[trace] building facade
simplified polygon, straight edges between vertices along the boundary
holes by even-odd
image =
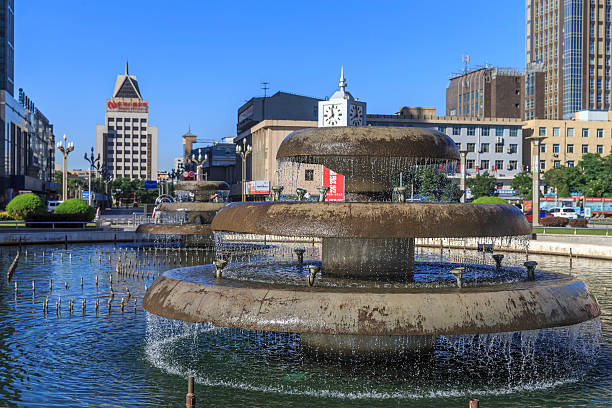
[[[466,159],[466,176],[486,171],[496,177],[504,188],[508,188],[513,177],[522,171],[525,163],[523,159],[523,133],[522,129],[523,121],[515,118],[481,118],[438,116],[432,115],[434,108],[423,109],[425,108],[404,107],[399,114],[389,115],[367,114],[367,121],[369,126],[396,126],[430,128],[435,129],[446,134],[457,144],[458,148],[467,150]],[[417,115],[419,111],[429,113],[423,116]],[[458,173],[455,177],[459,177]]]
[[[585,154],[590,153],[599,154],[603,157],[612,153],[612,113],[597,111],[581,111],[574,114],[574,120],[531,120],[525,122],[524,131],[525,136],[529,137],[533,135],[543,137],[540,143],[540,169],[544,172],[552,168],[564,166],[569,167],[575,167]],[[526,139],[524,152],[525,152],[524,162],[529,164],[532,153],[532,147],[530,142]]]
[[[96,150],[100,152],[102,165],[106,167],[114,178],[121,177],[127,177],[131,179],[139,179],[156,180],[158,169],[158,127],[149,125],[149,103],[142,98],[137,78],[133,75],[129,75],[127,63],[124,75],[118,75],[112,97],[106,101],[105,125],[96,125]]]
[[[14,0],[0,0],[0,56],[0,90],[4,90],[14,97]]]
[[[582,110],[610,110],[610,70],[611,14],[612,4],[607,0],[526,0],[526,88],[534,87],[544,94],[540,101],[534,95],[526,95],[526,120],[541,119],[569,119],[576,112]],[[543,73],[543,80],[537,81],[534,75],[528,75],[535,72]],[[543,112],[543,116],[538,116],[538,111]]]
[[[235,145],[232,143],[214,143],[203,147],[193,149],[188,156],[188,158],[194,155],[197,157],[207,158],[202,164],[202,176],[203,180],[225,181],[230,185],[236,182],[235,177],[236,154]]]
[[[495,67],[485,67],[451,75],[450,82],[446,90],[446,116],[460,116],[486,118],[522,118],[524,113],[523,101],[524,87],[524,75],[516,69]]]

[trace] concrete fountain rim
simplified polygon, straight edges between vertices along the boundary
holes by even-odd
[[[418,203],[364,202],[343,202],[329,203],[307,202],[230,203],[218,212],[211,225],[212,231],[223,231],[240,233],[297,237],[342,238],[372,238],[381,239],[404,238],[440,238],[497,237],[530,235],[531,228],[522,212],[514,206],[501,204]]]

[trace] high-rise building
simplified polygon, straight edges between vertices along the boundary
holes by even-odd
[[[610,110],[610,60],[611,22],[610,17],[612,6],[610,0],[527,0],[526,19],[526,75],[525,120],[571,118],[575,112],[583,110]]]
[[[523,105],[524,75],[516,69],[510,68],[491,67],[487,66],[454,74],[451,75],[449,86],[446,90],[446,116],[496,118],[521,118],[524,112]]]
[[[133,75],[129,75],[127,61],[124,75],[118,75],[112,97],[106,101],[105,125],[96,125],[96,149],[101,155],[102,164],[106,166],[114,178],[121,177],[127,177],[131,179],[141,179],[156,180],[158,169],[158,127],[149,125],[148,102],[142,98],[137,78]]]
[[[12,97],[14,94],[14,0],[0,0],[0,90],[6,90]]]

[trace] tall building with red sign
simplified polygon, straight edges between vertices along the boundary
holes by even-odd
[[[129,75],[127,62],[126,61],[125,75],[118,75],[112,97],[106,100],[105,125],[96,125],[96,149],[101,155],[102,164],[107,168],[114,178],[121,177],[128,177],[132,179],[139,179],[156,180],[158,171],[158,127],[149,125],[148,101],[142,98],[137,78],[133,75]]]

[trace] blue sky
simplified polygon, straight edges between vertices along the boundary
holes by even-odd
[[[150,123],[159,127],[160,170],[171,168],[173,158],[182,154],[181,136],[189,126],[200,138],[216,140],[235,135],[236,109],[252,96],[262,96],[261,81],[268,81],[272,93],[279,90],[323,98],[334,93],[342,64],[351,94],[367,102],[369,113],[392,114],[404,106],[435,106],[443,115],[449,73],[462,69],[462,55],[470,53],[472,65],[489,64],[522,68],[524,64],[524,1],[463,0],[459,1],[302,1],[234,1],[176,0],[171,2],[154,0],[106,1],[65,0],[17,0],[15,10],[15,89],[22,87],[54,125],[57,138],[65,133],[76,143],[76,154],[71,155],[69,168],[85,168],[83,153],[95,144],[95,124],[103,124],[105,100],[111,96],[117,74],[124,72],[125,59],[129,58],[130,73],[137,76],[143,96],[150,103]]]

